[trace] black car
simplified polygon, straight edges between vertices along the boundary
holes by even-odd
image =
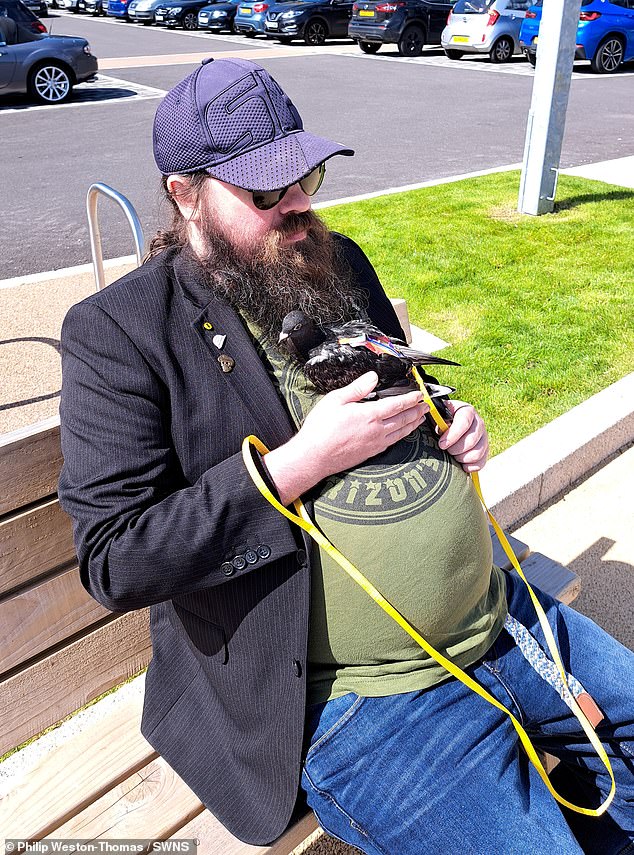
[[[242,0],[228,0],[228,2],[213,2],[203,7],[198,14],[198,29],[207,29],[214,32],[221,32],[225,30],[229,32],[234,32],[234,21],[237,9]]]
[[[159,25],[165,25],[169,28],[173,28],[180,25],[187,30],[194,30],[198,28],[198,14],[201,9],[209,3],[209,0],[167,0],[169,1],[157,7],[155,11],[154,22]]]
[[[452,7],[451,3],[427,0],[361,0],[356,0],[353,6],[352,18],[347,32],[365,53],[376,53],[383,44],[397,44],[399,52],[402,56],[419,56],[426,44],[440,44],[441,35]]]
[[[6,10],[6,16],[14,20],[19,28],[24,28],[36,34],[47,33],[47,29],[37,16],[19,0],[0,0],[0,14]]]
[[[271,6],[267,13],[265,21],[265,30],[268,37],[274,38],[283,43],[289,43],[294,39],[302,38],[307,45],[322,45],[327,38],[346,38],[348,34],[348,25],[351,19],[353,6],[352,0],[286,0],[286,2],[278,2]]]

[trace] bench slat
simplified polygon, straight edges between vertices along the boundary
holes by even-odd
[[[26,584],[76,559],[72,534],[72,526],[69,518],[62,510],[57,499],[52,499],[37,507],[3,518],[0,522],[0,595]]]
[[[62,461],[59,427],[59,419],[55,418],[0,436],[0,483],[3,487],[0,497],[0,515],[8,513],[28,504],[55,493]]]
[[[193,792],[160,756],[141,768],[48,835],[54,838],[72,838],[113,840],[127,838],[147,838],[163,840],[203,810],[203,805]],[[107,765],[110,761],[109,754],[102,745],[101,761]]]
[[[54,724],[112,687],[120,684],[146,667],[151,656],[148,609],[124,614],[0,683],[0,708],[3,712],[0,734],[0,755]]]
[[[531,554],[521,565],[523,571],[530,584],[534,585],[564,603],[568,605],[578,596],[581,590],[581,579],[574,571],[540,553],[536,552]]]
[[[100,620],[112,614],[89,595],[81,584],[78,568],[73,568],[0,601],[0,624],[3,628],[4,643],[0,652],[0,675],[51,648]]]
[[[173,835],[170,839],[175,840],[196,839],[200,841],[198,848],[198,855],[268,855],[288,855],[317,829],[317,821],[312,811],[308,812],[273,843],[267,846],[250,845],[241,841],[231,834],[207,809]]]
[[[19,784],[8,793],[0,803],[0,827],[6,838],[41,839],[114,786],[126,779],[137,769],[142,768],[157,755],[141,734],[139,728],[143,699],[135,697],[120,704],[114,711],[92,723],[41,759]]]

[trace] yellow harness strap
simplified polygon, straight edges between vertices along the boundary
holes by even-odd
[[[600,816],[607,810],[615,795],[616,785],[609,759],[590,722],[570,692],[572,710],[608,772],[611,780],[610,792],[604,802],[596,809],[579,807],[568,801],[556,792],[527,733],[513,713],[453,662],[435,649],[416,631],[406,619],[376,588],[323,534],[311,520],[300,498],[294,502],[295,514],[283,506],[269,490],[257,469],[250,450],[252,444],[262,456],[269,452],[266,447],[256,436],[245,437],[242,446],[243,461],[252,479],[264,497],[283,515],[308,533],[316,543],[330,555],[355,582],[426,652],[453,676],[501,711],[508,715],[529,758],[552,795],[559,803],[576,812],[590,816]],[[568,688],[566,675],[550,625],[534,592],[526,579],[506,537],[484,502],[477,473],[471,473],[475,488],[507,556],[527,587],[539,619],[549,650],[562,678],[564,686]],[[432,415],[441,432],[448,428],[429,395],[417,371],[413,367],[413,372]]]

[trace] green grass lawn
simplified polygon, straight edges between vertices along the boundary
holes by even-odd
[[[474,403],[486,421],[494,455],[634,369],[634,192],[597,182],[564,176],[560,177],[555,213],[534,218],[516,213],[519,172],[507,172],[329,208],[321,212],[329,226],[354,238],[367,253],[390,297],[407,298],[411,322],[452,343],[441,355],[458,360],[463,367],[436,369],[438,378],[458,388],[455,396]]]

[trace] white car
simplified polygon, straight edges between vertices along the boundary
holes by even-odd
[[[488,54],[492,62],[501,63],[510,61],[514,54],[520,54],[519,32],[526,13],[534,0],[457,0],[447,20],[447,24],[441,35],[441,45],[449,59],[459,60],[465,53]]]

